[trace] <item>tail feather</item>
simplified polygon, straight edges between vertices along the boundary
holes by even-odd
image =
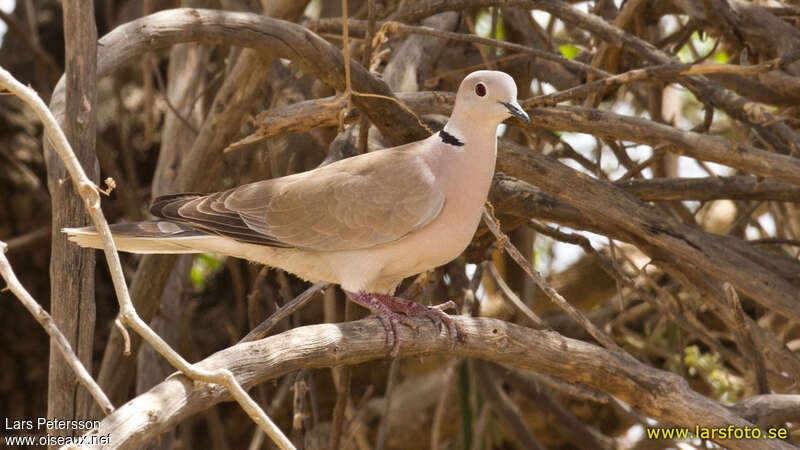
[[[186,226],[167,221],[147,221],[141,222],[115,224],[110,226],[113,238],[118,250],[127,252],[147,254],[153,253],[160,254],[173,253],[171,254],[201,253],[201,250],[192,245],[192,240],[207,239],[214,236],[190,228]],[[102,249],[102,242],[94,227],[84,227],[82,228],[65,228],[61,230],[68,235],[68,239],[82,247]]]
[[[150,213],[158,217],[164,217],[162,210],[170,205],[177,204],[179,205],[186,202],[205,195],[200,193],[181,193],[177,194],[172,194],[160,196],[154,199],[151,204],[150,209]]]

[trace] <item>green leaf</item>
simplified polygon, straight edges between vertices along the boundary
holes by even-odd
[[[578,55],[580,51],[576,46],[570,45],[561,45],[560,44],[559,49],[564,57],[569,59],[573,59]]]
[[[204,290],[207,281],[221,266],[225,258],[220,256],[209,254],[200,254],[194,259],[190,273],[190,278],[195,292],[200,292]]]
[[[723,64],[727,64],[730,58],[730,56],[724,51],[719,51],[713,55],[713,60],[716,62]]]

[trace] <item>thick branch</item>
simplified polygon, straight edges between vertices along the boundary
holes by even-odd
[[[89,216],[74,184],[65,181],[69,176],[67,168],[62,162],[51,141],[46,140],[44,146],[47,170],[47,179],[52,205],[50,277],[51,301],[51,312],[55,325],[63,332],[88,371],[92,372],[92,354],[95,320],[95,292],[94,287],[95,255],[93,250],[78,248],[68,241],[61,231],[61,227],[82,226],[89,223]],[[77,161],[85,170],[90,181],[95,182],[99,179],[99,169],[95,153],[96,129],[96,56],[97,29],[94,20],[94,1],[64,0],[65,69],[67,90],[65,112],[61,122],[65,135],[74,149]],[[88,418],[91,401],[86,392],[78,388],[73,372],[52,342],[51,346],[48,379],[48,418],[67,419]],[[48,430],[48,434],[55,436],[68,436],[74,433],[70,430]]]
[[[533,370],[585,385],[614,395],[651,417],[694,429],[695,425],[713,427],[754,426],[721,405],[690,389],[685,380],[674,374],[646,366],[629,357],[577,340],[566,338],[552,331],[538,331],[493,319],[455,316],[456,324],[467,339],[451,351],[452,341],[446,333],[438,333],[428,320],[419,320],[419,335],[402,326],[399,333],[401,357],[440,353],[487,360]],[[217,353],[197,364],[204,369],[229,368],[245,388],[303,368],[316,368],[347,364],[356,364],[386,356],[385,341],[380,322],[371,318],[354,322],[306,326],[258,341],[240,344]],[[114,439],[109,448],[129,448],[173,427],[182,420],[221,401],[229,400],[227,392],[215,386],[192,382],[181,375],[174,375],[122,407],[102,421],[97,434],[113,433]],[[792,448],[781,441],[746,441],[728,440],[719,443],[729,448]]]
[[[800,395],[786,395],[775,394],[771,395],[759,395],[748,398],[737,404],[730,407],[731,411],[761,426],[766,426],[789,422],[800,422]]]
[[[762,179],[746,176],[734,176],[730,177],[676,178],[636,179],[618,181],[614,184],[641,199],[647,201],[674,200],[690,200],[707,201],[719,199],[800,202],[800,186],[771,179]]]
[[[252,48],[259,51],[272,52],[278,57],[288,59],[330,86],[341,91],[345,89],[342,52],[303,26],[294,23],[247,13],[183,8],[163,11],[129,22],[116,28],[101,39],[98,56],[98,78],[106,75],[147,52],[169,47],[178,43],[193,42],[211,44],[222,44]],[[371,97],[354,96],[353,101],[381,131],[389,140],[398,145],[427,137],[412,115],[392,101]],[[351,61],[351,83],[355,91],[394,97],[386,84],[372,75],[356,61]]]
[[[664,150],[706,161],[711,161],[737,168],[753,174],[800,184],[800,160],[794,157],[760,150],[741,142],[732,142],[720,137],[706,135],[684,130],[637,117],[625,116],[602,110],[568,106],[560,106],[555,108],[533,108],[528,110],[533,124],[540,127],[556,130],[588,133],[603,138],[636,142],[656,146],[665,146]]]
[[[666,252],[720,280],[726,280],[761,304],[778,312],[788,318],[800,321],[800,311],[797,307],[796,287],[789,282],[791,271],[776,272],[772,266],[764,263],[765,255],[737,239],[714,235],[684,224],[628,194],[611,183],[586,177],[550,158],[508,141],[503,140],[498,165],[499,170],[538,186],[556,198],[572,205],[585,215],[589,223],[610,224],[628,234],[628,239],[647,253],[650,246]]]
[[[720,137],[687,131],[643,118],[622,115],[598,109],[570,106],[528,109],[533,126],[556,130],[589,133],[605,139],[634,142],[661,147],[667,151],[706,161],[711,161],[730,166],[752,174],[785,181],[800,185],[800,159],[793,157],[764,151],[741,142],[732,142]],[[306,101],[262,112],[255,118],[260,130],[229,146],[226,151],[234,150],[261,140],[294,132],[304,132],[320,126],[335,126],[338,122],[339,108],[328,103],[328,99]],[[433,91],[399,94],[400,98],[419,114],[450,114],[455,94]],[[357,120],[357,115],[345,118],[348,122]]]
[[[789,153],[792,146],[800,148],[800,137],[787,125],[776,120],[774,116],[762,106],[748,101],[737,94],[721,87],[701,75],[681,78],[681,82],[703,102],[722,109],[731,116],[753,127],[763,139],[782,153]],[[562,1],[556,0],[538,0],[518,1],[510,0],[502,6],[518,6],[546,11],[570,25],[585,29],[609,44],[620,46],[654,64],[672,64],[678,62],[673,56],[657,48],[652,44],[622,30],[592,14],[585,13]],[[389,19],[405,22],[414,22],[430,15],[445,11],[496,5],[496,0],[429,0],[404,4]]]

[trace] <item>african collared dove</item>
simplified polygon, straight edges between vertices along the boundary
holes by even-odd
[[[497,126],[511,115],[529,123],[529,118],[516,101],[517,88],[511,76],[499,71],[476,71],[467,76],[459,87],[452,115],[443,130],[423,140],[348,158],[310,171],[240,186],[213,194],[178,194],[155,198],[150,211],[161,220],[113,225],[111,229],[118,250],[137,253],[217,253],[241,258],[283,269],[311,282],[324,281],[339,284],[351,300],[372,310],[384,325],[392,355],[397,354],[396,324],[413,324],[406,315],[430,317],[438,326],[444,321],[455,339],[456,331],[452,320],[443,310],[454,305],[452,301],[430,308],[392,295],[397,285],[405,278],[453,261],[468,245],[477,229],[495,168]],[[64,229],[70,240],[84,247],[102,248],[99,237],[92,227]]]

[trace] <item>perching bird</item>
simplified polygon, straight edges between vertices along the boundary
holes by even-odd
[[[443,130],[423,140],[348,158],[310,171],[249,184],[213,194],[175,194],[154,199],[150,212],[160,220],[112,225],[111,229],[118,250],[136,253],[216,253],[245,259],[288,271],[308,281],[338,283],[352,301],[370,309],[383,323],[392,356],[397,354],[396,324],[413,324],[407,316],[428,317],[438,325],[444,322],[455,339],[456,331],[452,319],[442,310],[454,306],[453,301],[431,307],[393,296],[395,288],[405,278],[450,262],[468,246],[477,228],[494,173],[497,146],[496,131],[499,123],[513,115],[529,124],[529,118],[517,102],[517,88],[510,75],[496,71],[474,71],[459,86],[452,115]],[[64,229],[70,240],[84,247],[103,248],[94,227]]]

